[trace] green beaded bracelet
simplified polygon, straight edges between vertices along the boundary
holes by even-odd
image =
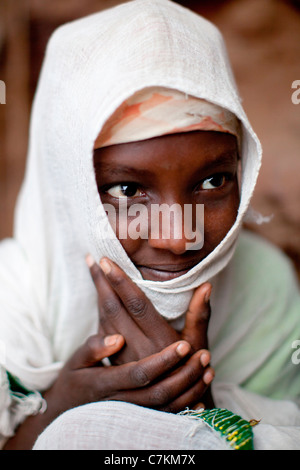
[[[204,421],[207,425],[215,431],[224,439],[225,439],[231,448],[237,450],[254,450],[253,441],[253,434],[252,427],[260,422],[256,420],[252,420],[248,421],[226,409],[218,408],[203,410],[190,410],[188,409],[179,413],[179,414]]]

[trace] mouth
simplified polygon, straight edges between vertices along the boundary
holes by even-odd
[[[193,267],[198,263],[194,262],[193,264],[178,266],[180,265],[152,265],[151,267],[147,266],[138,265],[136,266],[139,270],[145,280],[161,281],[165,281],[173,279],[181,276],[185,274]]]

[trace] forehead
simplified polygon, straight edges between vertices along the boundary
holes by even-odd
[[[181,133],[163,136],[137,142],[133,142],[106,147],[95,150],[94,155],[94,161],[96,170],[101,167],[101,170],[111,170],[116,167],[129,170],[130,172],[130,168],[147,169],[154,171],[159,168],[176,169],[180,170],[189,166],[192,168],[195,165],[205,165],[231,157],[236,157],[237,153],[237,141],[236,137],[228,133],[209,131],[195,131],[193,132]]]

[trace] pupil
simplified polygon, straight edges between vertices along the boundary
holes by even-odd
[[[130,184],[132,185],[122,185],[121,188],[122,193],[127,197],[131,197],[134,196],[137,190],[137,189],[136,185]]]
[[[218,187],[222,185],[224,180],[224,175],[220,174],[221,175],[216,175],[211,178],[210,181],[210,182],[213,186]]]

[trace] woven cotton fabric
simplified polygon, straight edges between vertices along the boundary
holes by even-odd
[[[27,169],[16,209],[14,237],[0,244],[0,340],[6,348],[1,367],[10,371],[30,390],[45,390],[52,384],[63,364],[87,337],[97,331],[98,321],[97,294],[84,259],[88,252],[98,261],[104,255],[117,262],[145,293],[161,314],[170,321],[181,320],[195,288],[205,281],[212,280],[218,294],[210,334],[222,380],[226,374],[236,383],[248,382],[255,390],[266,391],[267,386],[271,389],[279,375],[277,365],[270,359],[270,352],[276,349],[281,332],[277,329],[274,339],[269,338],[267,353],[246,365],[241,361],[240,336],[231,331],[220,333],[230,311],[236,313],[239,321],[245,320],[239,331],[253,327],[246,308],[244,317],[238,310],[228,310],[232,298],[234,274],[226,276],[222,274],[233,258],[244,218],[247,212],[261,163],[261,146],[243,110],[228,60],[222,37],[216,27],[198,15],[168,0],[135,0],[69,23],[57,29],[49,41],[33,106],[30,130]],[[124,102],[138,92],[151,87],[172,89],[217,105],[235,115],[241,126],[241,200],[236,222],[224,239],[209,256],[183,276],[166,282],[144,281],[110,228],[98,194],[93,165],[93,152],[95,141],[105,123]],[[255,370],[263,371],[265,362],[271,378],[265,388],[256,381]],[[14,402],[5,381],[3,388],[9,400],[5,412]],[[291,337],[295,324],[294,320],[289,322],[286,337]],[[283,313],[279,306],[276,310],[276,323]],[[255,330],[249,341],[261,334]],[[19,423],[26,413],[19,411]],[[243,284],[244,294],[248,295],[247,284]],[[289,367],[286,376],[294,375]],[[31,409],[35,413],[38,408],[36,403]],[[234,347],[238,352],[232,359]],[[6,432],[13,432],[13,424]]]
[[[201,99],[192,97],[179,91],[160,87],[145,88],[136,93],[122,104],[108,120],[104,125],[95,141],[94,149],[111,145],[143,140],[159,136],[198,130],[205,131],[227,132],[235,136],[239,144],[240,136],[239,122],[234,114],[216,105]]]
[[[98,326],[96,292],[85,263],[85,255],[90,252],[97,261],[104,255],[117,262],[142,289],[164,317],[170,320],[178,318],[185,312],[195,287],[210,279],[223,269],[232,257],[243,219],[249,205],[261,162],[261,148],[243,110],[231,71],[222,37],[216,27],[201,17],[167,0],[136,0],[62,26],[55,31],[49,42],[32,110],[27,169],[17,206],[14,238],[2,245],[0,249],[2,284],[1,300],[5,314],[1,316],[1,330],[8,343],[8,360],[15,359],[10,366],[17,375],[26,378],[30,386],[47,386],[56,375],[58,362],[65,360],[81,341]],[[241,121],[242,149],[242,183],[240,208],[236,222],[221,244],[205,259],[182,277],[165,282],[144,281],[111,230],[98,194],[93,165],[93,151],[94,143],[105,122],[124,101],[138,91],[153,86],[171,88],[218,105],[234,114]],[[14,275],[19,294],[14,295],[15,288],[8,285]],[[18,342],[18,347],[13,351],[12,344]],[[20,336],[19,330],[29,333]]]

